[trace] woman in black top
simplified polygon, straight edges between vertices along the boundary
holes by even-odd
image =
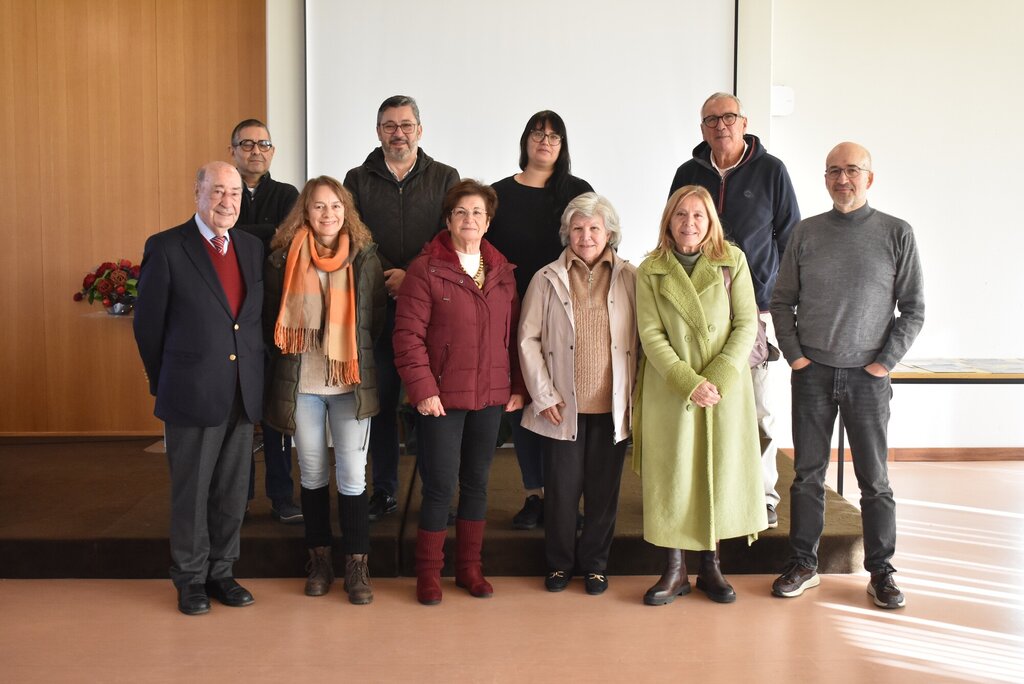
[[[545,110],[534,114],[527,123],[521,136],[519,165],[521,172],[492,184],[498,198],[498,208],[489,228],[488,239],[510,262],[516,265],[515,275],[518,294],[521,301],[532,278],[538,270],[558,257],[564,249],[559,236],[561,215],[572,198],[594,190],[588,182],[570,174],[570,157],[565,123],[556,112]],[[513,518],[513,527],[517,529],[532,529],[543,522],[543,438],[519,425],[523,414],[520,410],[508,414],[526,495],[524,506]]]

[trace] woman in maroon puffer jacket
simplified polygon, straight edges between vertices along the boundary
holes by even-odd
[[[523,406],[524,385],[518,365],[515,338],[518,320],[518,302],[512,265],[484,238],[498,201],[492,188],[471,180],[464,180],[449,189],[442,206],[448,230],[437,235],[410,266],[398,297],[394,335],[395,362],[410,400],[420,414],[417,429],[419,448],[418,460],[423,496],[416,545],[417,599],[427,606],[441,602],[440,577],[449,506],[458,485],[456,583],[478,597],[490,597],[494,591],[482,574],[480,555],[485,522],[487,483],[502,412],[513,411]]]

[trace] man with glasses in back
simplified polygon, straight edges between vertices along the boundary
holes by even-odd
[[[369,517],[372,522],[397,510],[399,441],[396,421],[401,382],[394,364],[392,341],[395,313],[395,301],[409,264],[442,226],[442,203],[447,190],[459,181],[458,171],[434,160],[418,147],[422,129],[418,105],[412,97],[396,95],[386,99],[378,108],[376,133],[381,145],[370,153],[362,165],[349,171],[344,180],[345,187],[351,192],[361,217],[372,233],[384,271],[386,287],[389,295],[384,328],[375,346],[380,412],[371,423],[370,448],[374,491],[369,502]]]
[[[824,482],[831,452],[831,439],[837,411],[841,414],[848,436],[860,495],[865,567],[872,575],[866,590],[878,607],[892,609],[905,606],[905,598],[892,578],[896,536],[895,505],[887,474],[887,429],[892,391],[888,372],[903,358],[924,324],[923,278],[912,228],[905,222],[869,207],[866,194],[873,182],[872,159],[865,147],[847,142],[834,147],[826,159],[825,183],[834,205],[831,211],[802,221],[793,232],[772,297],[771,310],[781,349],[793,371],[791,378],[795,478],[791,488],[790,564],[772,586],[772,594],[789,599],[818,584],[817,550],[824,523]]]
[[[275,150],[267,125],[257,119],[248,119],[239,123],[232,131],[230,153],[244,183],[238,221],[234,228],[254,235],[262,240],[266,254],[270,253],[270,242],[276,230],[293,206],[299,194],[297,189],[289,184],[273,180],[270,175],[270,167]],[[292,461],[291,438],[263,423],[262,428],[265,469],[265,492],[271,503],[271,516],[284,524],[300,524],[304,521],[301,510],[294,502],[294,485],[291,477]],[[250,468],[249,501],[254,497],[255,460]],[[264,315],[276,318],[277,312],[267,311]]]
[[[796,195],[787,170],[781,161],[767,152],[757,136],[746,134],[747,122],[740,100],[732,94],[718,92],[711,95],[702,106],[700,124],[703,140],[693,151],[693,158],[679,167],[672,182],[669,195],[685,185],[699,185],[707,189],[713,197],[727,238],[737,244],[744,252],[751,272],[762,330],[769,319],[768,310],[781,259],[791,231],[800,219]],[[777,509],[780,497],[775,488],[778,479],[777,448],[773,438],[773,419],[768,402],[768,366],[767,362],[751,369],[751,374],[762,449],[762,472],[769,527],[778,527]]]

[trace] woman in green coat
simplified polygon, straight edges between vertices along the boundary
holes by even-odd
[[[685,186],[672,194],[662,216],[659,245],[639,267],[637,285],[637,322],[645,357],[638,378],[634,418],[634,469],[642,478],[645,540],[668,549],[665,573],[643,598],[647,605],[663,605],[690,591],[683,550],[698,550],[700,561],[696,586],[715,602],[734,602],[736,594],[719,570],[718,540],[746,535],[751,543],[767,525],[760,471],[760,449],[748,359],[756,336],[757,308],[746,259],[740,249],[726,241],[710,194],[700,186]],[[729,287],[723,273],[727,269],[732,280]]]

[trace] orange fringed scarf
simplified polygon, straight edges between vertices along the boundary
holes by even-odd
[[[304,227],[297,230],[288,250],[281,303],[274,333],[275,344],[285,353],[293,354],[322,349],[326,357],[327,376],[324,380],[328,386],[351,385],[360,383],[355,319],[356,313],[354,272],[349,258],[350,240],[347,234],[340,235],[336,251],[320,255],[312,231]],[[327,288],[322,289],[317,269],[327,273]]]

